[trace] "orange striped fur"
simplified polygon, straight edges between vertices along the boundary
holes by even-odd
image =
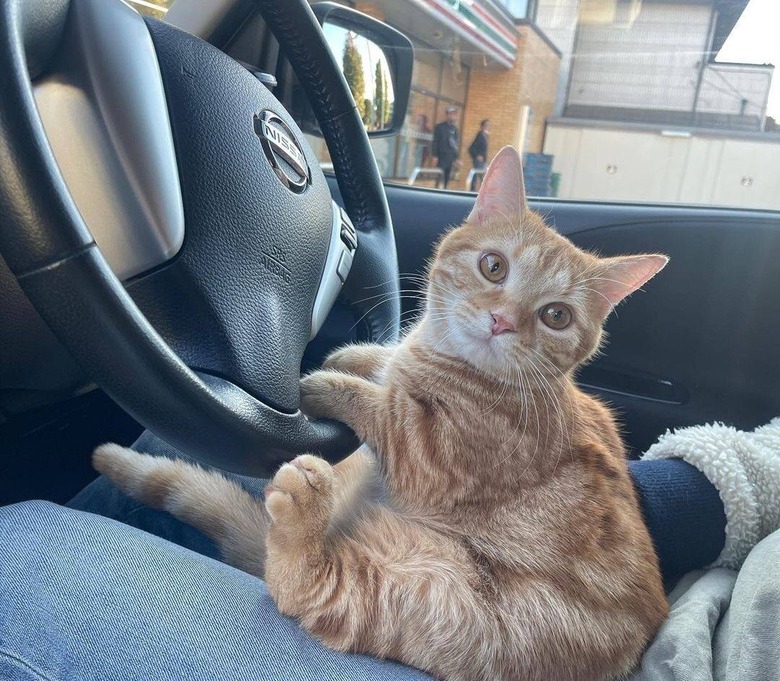
[[[308,454],[282,466],[266,491],[266,506],[220,474],[106,445],[95,453],[95,466],[135,498],[171,512],[215,538],[228,562],[265,578],[281,612],[298,618],[307,630],[333,648],[396,659],[452,681],[610,679],[630,671],[668,612],[657,561],[639,510],[614,418],[603,404],[576,388],[572,372],[599,349],[603,321],[614,305],[666,264],[662,255],[601,259],[577,249],[525,206],[517,153],[505,148],[490,167],[472,216],[442,239],[432,264],[422,320],[395,348],[356,344],[339,350],[326,361],[324,369],[301,380],[303,410],[311,416],[341,419],[368,445],[335,466]],[[565,303],[573,314],[570,327],[558,331],[543,325],[538,310],[553,302]],[[479,271],[483,254],[499,252],[508,264],[507,278],[497,284]],[[507,320],[515,330],[493,334],[495,315]]]

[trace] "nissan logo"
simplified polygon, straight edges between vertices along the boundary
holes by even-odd
[[[254,117],[254,129],[262,144],[265,154],[279,179],[292,191],[298,193],[304,191],[310,181],[310,174],[309,167],[300,146],[288,125],[276,114],[267,109]]]

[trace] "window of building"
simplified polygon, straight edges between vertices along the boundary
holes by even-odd
[[[502,7],[515,19],[524,19],[529,18],[533,15],[530,11],[535,3],[534,0],[496,0],[496,3]]]
[[[416,43],[415,48],[415,60],[411,95],[405,124],[395,149],[396,157],[390,177],[397,181],[405,182],[412,178],[415,183],[430,186],[441,186],[441,177],[431,169],[432,147],[435,125],[445,119],[447,109],[453,107],[457,110],[457,128],[461,128],[470,72],[470,68],[454,57],[424,44]]]

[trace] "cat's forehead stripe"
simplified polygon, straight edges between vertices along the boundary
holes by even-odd
[[[516,249],[520,252],[515,257],[516,266],[520,272],[530,272],[535,271],[538,267],[541,254],[541,249],[537,246],[529,246],[523,249]]]
[[[551,280],[555,288],[563,290],[568,288],[569,284],[571,280],[571,276],[570,272],[568,268],[564,267],[554,273]]]

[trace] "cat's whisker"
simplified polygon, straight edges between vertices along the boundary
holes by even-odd
[[[394,299],[395,295],[393,295],[376,303],[363,314],[347,331],[353,331],[363,319],[370,314],[373,310],[390,301]]]
[[[525,469],[521,472],[519,477],[523,477],[535,459],[537,453],[540,423],[536,402],[533,398],[533,392],[529,381],[528,385],[529,391],[529,396],[523,400],[523,408],[526,413],[526,419],[528,415],[528,405],[529,401],[533,405],[536,421],[537,430],[535,439],[535,447],[534,452]],[[511,451],[506,456],[492,467],[495,468],[500,466],[510,460],[519,447],[523,440],[523,436],[527,435],[527,427],[524,423],[524,429],[522,435],[518,437],[517,442]],[[511,441],[514,437],[519,427],[519,421],[513,432],[504,442],[505,444]],[[521,369],[516,369],[517,373],[524,386],[524,378]]]
[[[414,289],[400,289],[398,293],[399,297],[418,298],[422,299],[426,298],[425,292]],[[369,296],[355,300],[354,302],[358,303],[383,298],[392,299],[396,297],[396,292],[386,292]]]
[[[439,279],[431,282],[426,282],[425,288],[430,291],[432,288],[436,287],[442,289],[443,292],[451,295],[456,296],[460,295],[458,291],[450,286],[445,284]]]
[[[557,438],[558,442],[558,452],[555,466],[553,470],[554,475],[562,455],[564,443],[563,439],[566,433],[565,422],[565,416],[562,408],[554,390],[535,362],[533,357],[529,357],[530,365],[532,369],[538,376],[544,391],[543,398],[547,407],[547,397],[550,397],[550,401],[557,420],[557,430],[560,431]],[[549,442],[550,434],[548,429],[545,446],[549,446]],[[571,444],[569,441],[568,445],[570,449]],[[534,352],[538,356],[542,356],[537,353]]]
[[[412,280],[416,278],[423,281],[427,284],[427,279],[424,275],[415,273],[401,273],[397,279],[393,278],[376,284],[362,287],[365,289],[373,289],[382,287],[392,283],[406,279],[412,279]]]
[[[542,367],[547,367],[552,374],[556,381],[566,380],[569,377],[564,372],[549,359],[533,348],[527,348],[535,355],[537,359],[543,363]],[[571,397],[566,390],[564,393],[569,403],[571,403]]]
[[[536,356],[540,360],[550,367],[554,374],[558,374],[555,380],[558,380],[564,396],[566,400],[569,411],[567,417],[562,414],[561,418],[562,426],[566,424],[562,423],[568,418],[576,420],[579,416],[579,411],[577,406],[568,390],[565,389],[564,384],[559,381],[568,379],[567,375],[547,358],[532,348],[529,348]],[[571,433],[568,428],[562,427],[562,433],[566,438],[567,447],[573,462],[574,460],[574,455],[572,447]]]
[[[604,299],[608,304],[610,308],[614,308],[614,303],[601,292],[595,289],[583,286],[579,288],[583,290],[589,291],[598,295]]]
[[[419,314],[419,310],[413,309],[411,310],[402,311],[399,315],[399,322],[403,324],[404,322],[408,322],[415,314]],[[382,333],[386,331],[393,325],[395,320],[390,320],[385,326]]]
[[[409,324],[413,324],[420,321],[427,313],[426,309],[414,308],[416,309],[406,310],[400,313],[399,321],[402,325]],[[435,320],[446,318],[447,314],[446,310],[436,308],[432,308],[436,314],[426,317]],[[394,322],[391,319],[385,326],[379,335],[380,339],[390,329]],[[415,315],[417,318],[415,321]]]
[[[522,438],[527,438],[529,421],[529,415],[528,402],[533,396],[526,394],[526,382],[521,369],[518,367],[514,367],[514,371],[517,377],[521,387],[522,396],[523,412],[524,413],[522,430],[518,438],[518,445]],[[519,419],[513,433],[516,433],[520,424]],[[530,394],[530,385],[528,390]]]
[[[503,398],[507,390],[509,381],[509,377],[510,365],[507,365],[502,372],[502,376],[501,383],[503,384],[503,388],[499,396],[491,405],[486,411],[481,412],[480,416],[484,416],[491,412],[499,403]]]

